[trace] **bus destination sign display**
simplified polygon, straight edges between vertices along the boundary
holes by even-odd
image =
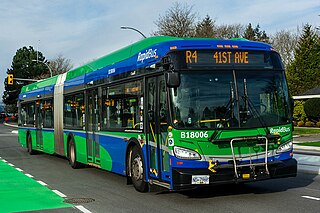
[[[268,67],[272,66],[272,61],[269,53],[264,52],[254,51],[220,51],[212,50],[214,51],[202,50],[185,50],[185,62],[188,67],[205,66],[219,66],[217,67],[226,66],[261,66]]]

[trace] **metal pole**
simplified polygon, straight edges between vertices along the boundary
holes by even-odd
[[[137,32],[145,38],[147,38],[142,32],[132,27],[125,26],[121,26],[121,29],[128,29],[133,30]]]

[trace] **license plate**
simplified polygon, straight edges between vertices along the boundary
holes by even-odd
[[[242,178],[245,179],[249,179],[250,178],[250,174],[242,174]]]
[[[192,184],[209,184],[209,175],[192,175]]]

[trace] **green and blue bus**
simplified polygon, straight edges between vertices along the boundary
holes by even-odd
[[[128,183],[132,183],[136,190],[143,192],[148,190],[149,185],[157,185],[173,190],[180,190],[225,183],[237,183],[264,180],[272,178],[293,177],[297,175],[297,162],[293,157],[292,132],[292,108],[285,76],[285,71],[279,55],[272,47],[267,44],[240,39],[221,40],[215,39],[160,37],[147,38],[68,72],[24,86],[19,96],[19,142],[31,154],[41,152],[65,156],[73,169],[89,165],[113,172],[127,177]]]

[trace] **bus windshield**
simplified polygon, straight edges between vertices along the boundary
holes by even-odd
[[[181,83],[179,87],[170,89],[170,94],[172,106],[172,123],[178,128],[210,128],[214,129],[221,128],[244,128],[263,127],[284,124],[290,122],[290,112],[288,90],[283,70],[253,70],[247,71],[243,70],[215,71],[180,71]]]

